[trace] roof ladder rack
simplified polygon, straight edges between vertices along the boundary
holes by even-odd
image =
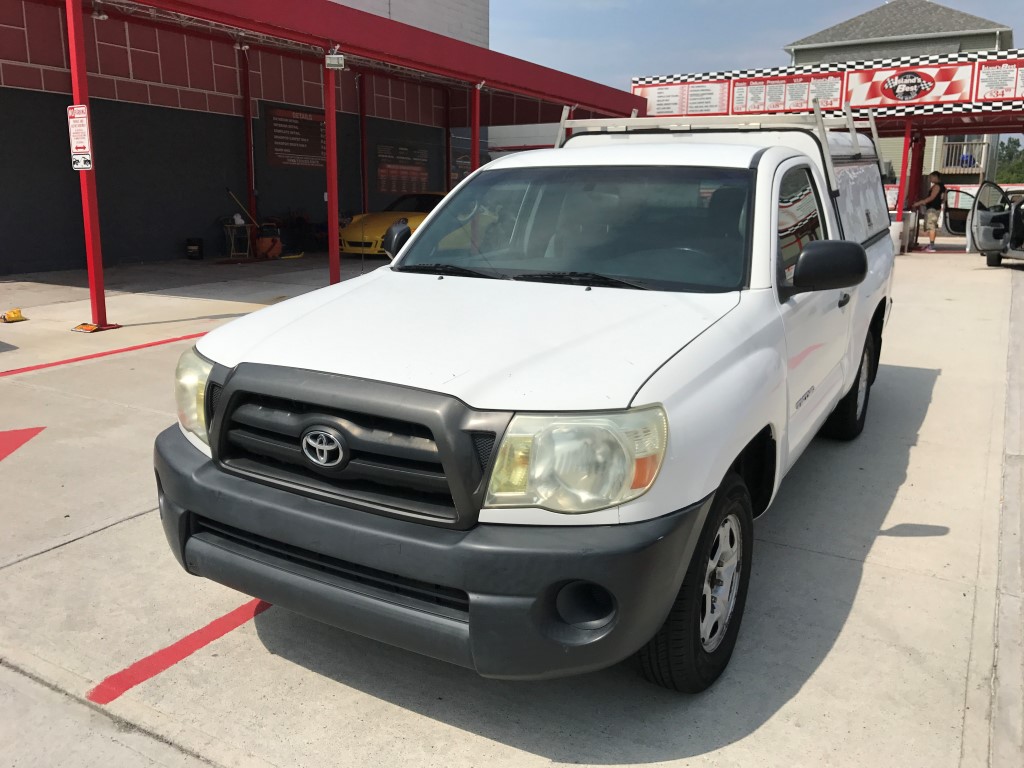
[[[838,181],[833,162],[832,156],[829,150],[828,131],[825,121],[818,99],[814,98],[812,102],[814,113],[814,118],[817,126],[827,178],[826,178],[831,196],[835,197],[839,195],[838,185]]]
[[[847,131],[856,137],[858,129],[869,130],[875,145],[875,153],[878,154],[878,131],[873,116],[869,111],[867,120],[856,120],[848,103],[839,114],[824,115],[816,98],[812,101],[813,113],[806,114],[694,117],[636,117],[636,113],[628,117],[569,120],[569,109],[564,109],[555,148],[563,147],[573,132],[624,133],[637,131],[692,132],[721,130],[800,129],[816,132],[822,146],[829,184],[834,194],[837,189],[835,172],[828,146],[828,135],[831,130]],[[854,138],[854,152],[860,153],[861,144]]]

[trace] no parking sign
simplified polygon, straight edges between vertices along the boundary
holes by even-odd
[[[88,114],[88,107],[84,105],[72,105],[67,108],[68,124],[71,154],[72,168],[78,171],[91,170],[93,166],[90,129]]]

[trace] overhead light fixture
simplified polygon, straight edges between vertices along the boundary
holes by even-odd
[[[341,70],[345,69],[345,56],[340,53],[340,45],[336,44],[325,53],[325,68],[335,70]]]

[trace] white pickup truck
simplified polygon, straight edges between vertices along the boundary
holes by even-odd
[[[854,439],[863,428],[890,304],[894,255],[874,143],[846,121],[818,117],[745,122],[709,119],[682,126],[660,118],[569,122],[572,136],[557,148],[507,156],[470,175],[412,234],[400,222],[387,233],[393,263],[361,277],[264,309],[211,332],[180,358],[176,383],[180,423],[159,435],[154,449],[161,519],[171,549],[185,570],[347,630],[500,678],[539,679],[600,669],[636,654],[647,678],[680,691],[702,691],[723,672],[736,642],[751,572],[753,519],[767,510],[787,472],[820,429],[839,439]]]

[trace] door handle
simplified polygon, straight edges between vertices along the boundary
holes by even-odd
[[[838,302],[838,307],[842,308],[850,302],[851,298],[851,294],[843,292],[841,295]]]

